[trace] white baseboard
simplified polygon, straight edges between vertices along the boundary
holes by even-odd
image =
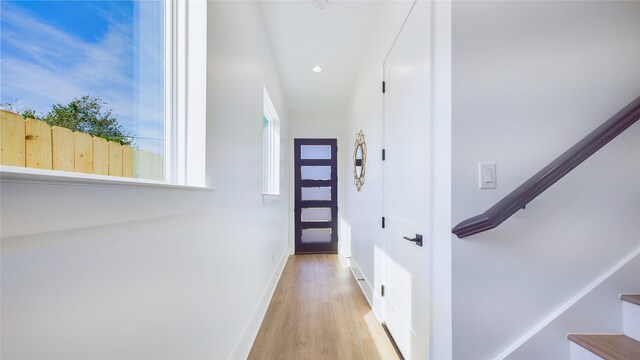
[[[350,257],[350,268],[352,273],[354,277],[358,283],[370,306],[373,310],[373,293],[374,295],[373,287],[364,274],[353,257]]]
[[[254,310],[250,319],[244,328],[240,338],[236,344],[231,354],[230,359],[247,359],[256,338],[265,315],[287,261],[289,255],[286,251],[282,256],[279,263],[266,286],[259,301]]]

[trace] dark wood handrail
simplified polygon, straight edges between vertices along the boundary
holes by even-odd
[[[616,114],[585,137],[529,179],[482,214],[466,219],[454,227],[452,231],[459,239],[495,228],[519,210],[523,208],[531,201],[564,176],[640,119],[640,97],[638,97]]]

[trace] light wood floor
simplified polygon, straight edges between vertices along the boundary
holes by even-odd
[[[296,255],[289,258],[251,351],[248,359],[398,359],[393,347],[382,327],[375,318],[370,307],[348,267],[340,263],[337,255]]]

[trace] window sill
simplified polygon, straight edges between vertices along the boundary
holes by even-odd
[[[0,165],[0,182],[7,183],[51,184],[56,185],[120,187],[185,190],[196,190],[215,191],[214,187],[206,187],[182,185],[178,185],[160,181],[100,175],[31,168]]]
[[[280,194],[274,194],[266,193],[262,193],[263,203],[266,202],[279,201],[281,196]]]

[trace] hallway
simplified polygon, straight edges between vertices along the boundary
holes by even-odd
[[[382,327],[377,321],[370,307],[358,286],[347,265],[335,255],[294,255],[289,258],[250,353],[249,359],[398,359],[393,347]]]

